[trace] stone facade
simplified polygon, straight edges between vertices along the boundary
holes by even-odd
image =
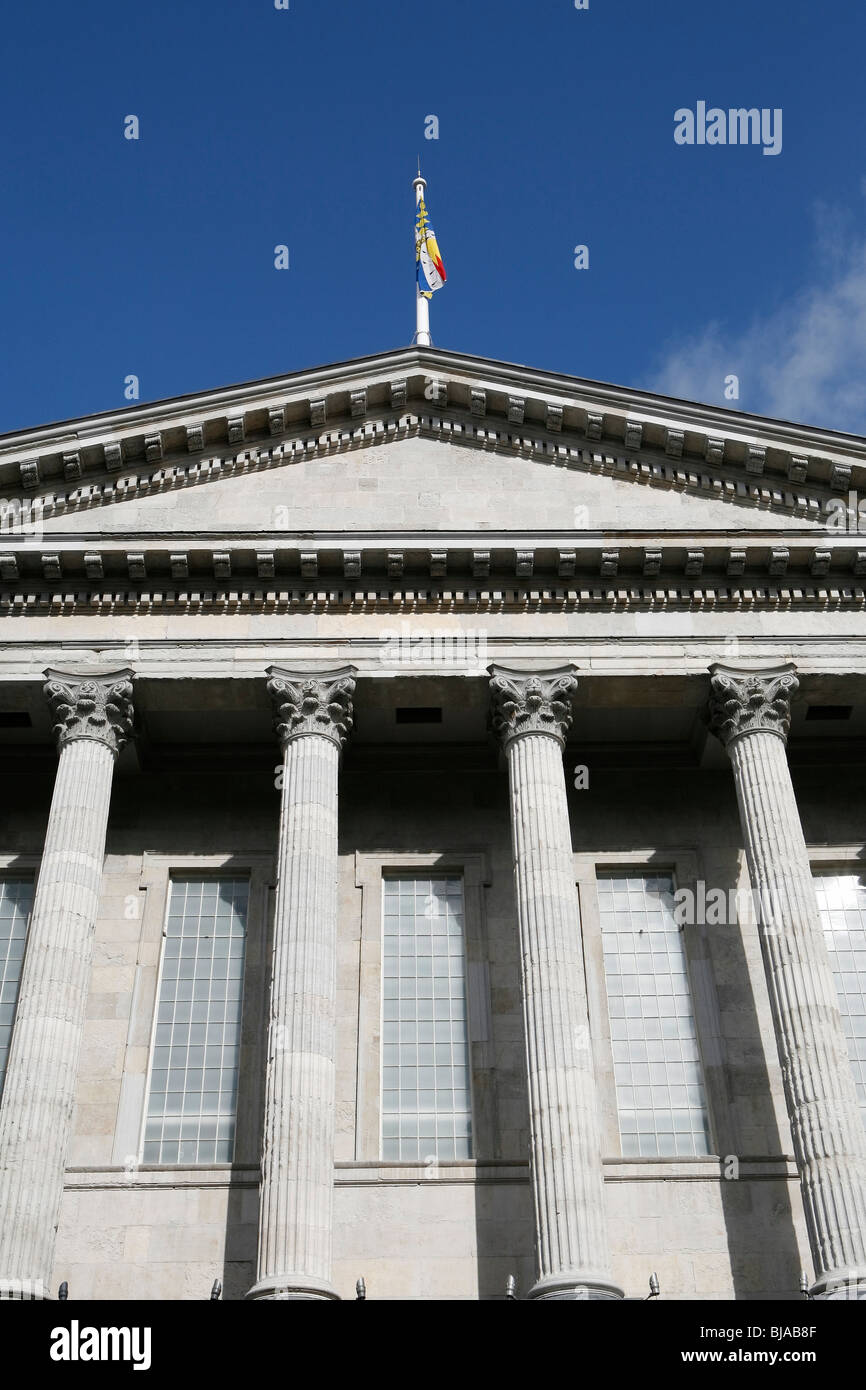
[[[819,1296],[853,1297],[866,1291],[866,1143],[811,874],[861,868],[866,844],[860,692],[866,680],[866,547],[827,523],[840,496],[866,479],[862,441],[426,349],[411,350],[9,437],[0,442],[0,482],[15,505],[0,536],[0,753],[6,773],[0,876],[37,878],[0,1113],[0,1296],[49,1298],[66,1279],[73,1298],[205,1298],[217,1278],[227,1298],[351,1298],[362,1275],[370,1298],[500,1299],[512,1274],[522,1298],[643,1297],[652,1270],[669,1299],[796,1298],[802,1269]],[[621,1140],[597,875],[670,873],[678,886],[765,890],[771,907],[757,922],[692,920],[681,931],[711,1139],[706,1156],[626,1157]],[[143,1152],[170,883],[175,876],[235,876],[249,882],[233,1163],[154,1163]],[[382,1157],[383,875],[448,875],[462,880],[473,1157],[403,1160]]]

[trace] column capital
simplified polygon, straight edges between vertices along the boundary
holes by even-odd
[[[736,738],[751,732],[768,732],[776,735],[786,742],[790,723],[790,701],[800,687],[794,663],[787,663],[768,668],[741,668],[715,663],[710,668],[709,728],[726,747]]]
[[[282,748],[293,738],[308,735],[317,735],[331,739],[341,750],[347,740],[353,724],[352,699],[354,693],[356,668],[349,665],[327,671],[311,672],[296,671],[274,666],[269,667],[267,687],[274,709],[274,728]]]
[[[129,667],[105,673],[66,672],[49,668],[44,672],[45,682],[43,692],[49,705],[59,752],[73,740],[88,739],[103,743],[117,756],[131,736],[133,713],[133,672]]]
[[[488,667],[490,677],[491,717],[493,730],[505,748],[516,737],[529,733],[542,733],[554,737],[563,748],[566,735],[572,721],[571,699],[577,689],[576,669],[570,664],[551,669],[534,671],[522,671],[495,665]]]

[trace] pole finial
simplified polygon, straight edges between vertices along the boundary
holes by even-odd
[[[413,341],[417,346],[432,347],[429,322],[429,304],[430,294],[422,290],[420,279],[420,259],[422,246],[429,234],[429,230],[424,198],[427,183],[420,171],[420,154],[417,163],[418,173],[413,181],[417,213],[416,228],[416,330]]]

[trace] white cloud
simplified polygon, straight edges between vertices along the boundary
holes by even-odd
[[[866,434],[866,238],[854,230],[852,215],[821,205],[815,208],[818,253],[813,283],[804,285],[790,302],[754,320],[739,334],[715,319],[686,340],[670,346],[653,374],[651,389],[666,394],[837,430]],[[724,379],[733,373],[739,378],[739,400],[725,400]]]

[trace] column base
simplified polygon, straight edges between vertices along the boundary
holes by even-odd
[[[866,1266],[857,1266],[824,1274],[815,1283],[809,1291],[811,1298],[822,1301],[839,1300],[866,1301]]]
[[[284,1275],[282,1276],[268,1276],[258,1281],[245,1295],[245,1300],[262,1301],[308,1300],[321,1301],[339,1301],[339,1296],[336,1291],[327,1281],[300,1275]]]
[[[16,1278],[0,1278],[0,1300],[31,1301],[53,1301],[53,1297],[43,1280],[32,1280]]]
[[[536,1282],[527,1295],[527,1300],[540,1301],[614,1301],[623,1300],[624,1296],[623,1290],[600,1277],[575,1275],[549,1276]]]

